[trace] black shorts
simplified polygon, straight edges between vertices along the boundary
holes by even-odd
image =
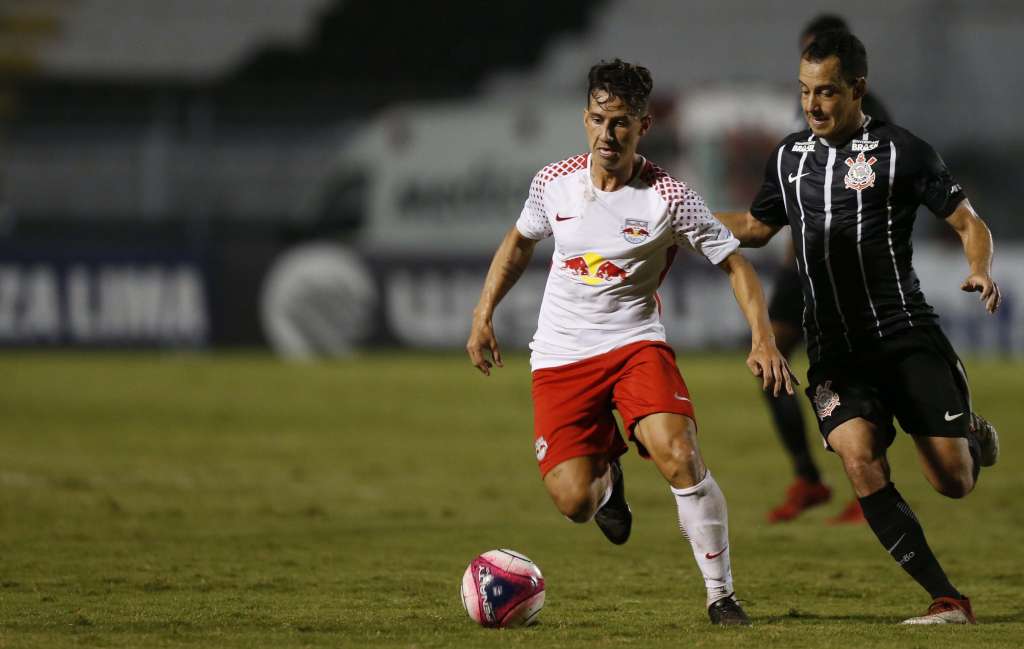
[[[768,309],[770,321],[787,323],[797,329],[801,329],[804,309],[804,300],[800,277],[794,264],[784,264],[775,272],[773,287]]]
[[[831,431],[845,421],[859,417],[874,423],[886,437],[886,447],[895,439],[894,416],[906,433],[915,436],[940,437],[967,437],[971,417],[971,403],[966,373],[960,360],[940,328],[936,326],[915,326],[863,346],[854,353],[825,358],[809,367],[807,393],[817,416],[819,428],[826,442]]]

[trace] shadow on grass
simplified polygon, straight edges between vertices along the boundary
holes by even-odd
[[[852,614],[847,615],[835,614],[818,614],[810,612],[792,610],[788,614],[764,617],[751,617],[755,623],[770,624],[797,621],[806,621],[819,623],[836,622],[857,622],[881,624],[890,624],[899,623],[901,619],[886,615]],[[987,615],[979,617],[979,625],[1020,623],[1024,622],[1024,610],[1018,610],[1012,613],[1001,615]]]

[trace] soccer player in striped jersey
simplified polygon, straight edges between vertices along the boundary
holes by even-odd
[[[933,601],[924,615],[904,621],[911,624],[975,623],[970,600],[952,585],[927,543],[922,526],[892,482],[885,452],[895,439],[894,416],[915,443],[926,478],[939,493],[958,499],[974,489],[981,467],[994,464],[999,454],[996,430],[973,411],[966,374],[922,292],[912,264],[911,231],[919,204],[952,226],[961,239],[970,270],[960,289],[979,293],[983,307],[991,314],[1000,306],[1000,292],[991,274],[993,246],[990,232],[932,147],[903,128],[864,115],[861,104],[866,89],[867,57],[863,44],[849,32],[831,31],[819,35],[802,53],[798,74],[802,105],[809,129],[785,137],[767,161],[764,184],[748,213],[716,214],[745,245],[762,245],[784,225],[790,225],[806,302],[804,326],[810,362],[808,390],[826,446],[838,454],[872,530],[895,561],[929,593]]]
[[[770,523],[777,523],[793,520],[809,508],[820,505],[831,499],[832,490],[823,480],[808,443],[803,414],[796,396],[783,393],[775,397],[767,394],[767,403],[777,432],[792,463],[796,479],[787,487],[785,501],[769,510],[767,518]],[[768,304],[769,315],[778,348],[788,359],[803,339],[802,323],[804,306],[800,275],[796,265],[795,251],[791,243],[786,246],[785,259],[775,274]],[[799,47],[800,53],[821,33],[834,30],[851,31],[843,18],[833,14],[822,14],[812,19],[801,32]],[[865,523],[859,501],[853,497],[837,515],[828,519],[831,524]],[[867,90],[862,99],[862,109],[865,114],[884,122],[891,122],[889,114],[879,99]],[[800,124],[805,123],[802,107],[797,117]]]
[[[776,396],[766,395],[769,411],[782,445],[793,464],[795,479],[785,490],[785,501],[768,511],[768,522],[775,523],[793,520],[809,509],[828,502],[831,498],[831,490],[822,479],[808,443],[804,419],[796,396],[783,393]],[[768,314],[778,350],[788,358],[803,340],[804,295],[800,285],[800,272],[797,268],[797,255],[792,244],[787,244],[783,262],[775,273],[771,293],[768,299]],[[811,19],[800,35],[800,51],[804,51],[818,34],[835,30],[850,31],[850,27],[841,16],[831,13],[823,13]],[[861,99],[861,110],[874,119],[890,122],[889,113],[880,100],[868,91]],[[828,523],[864,523],[864,517],[857,499],[852,499],[837,516],[828,519]],[[804,113],[802,108],[797,119],[800,124],[804,124]]]
[[[680,246],[690,248],[726,272],[739,305],[752,330],[752,348],[746,364],[772,393],[792,392],[788,365],[774,345],[761,286],[750,264],[735,251],[739,243],[709,211],[699,195],[636,152],[652,121],[648,108],[652,82],[648,69],[617,60],[591,68],[583,123],[591,152],[545,166],[534,178],[523,211],[495,253],[473,319],[467,350],[473,364],[485,374],[502,361],[491,319],[496,306],[525,270],[538,240],[553,236],[555,247],[533,342],[531,359],[534,413],[534,448],[545,487],[559,512],[577,524],[594,520],[611,543],[624,544],[630,535],[632,516],[625,498],[620,456],[627,450],[611,410],[620,412],[628,436],[642,456],[650,458],[668,483],[676,506],[678,522],[705,580],[707,612],[713,624],[746,625],[750,622],[734,596],[725,497],[705,465],[698,446],[694,405],[666,340],[656,291]]]

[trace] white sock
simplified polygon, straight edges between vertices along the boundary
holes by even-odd
[[[609,463],[605,476],[607,482],[607,486],[603,495],[595,511],[595,514],[609,501],[612,495],[614,486],[614,478],[611,465]]]
[[[680,489],[670,487],[676,501],[680,530],[689,541],[696,561],[703,575],[707,591],[707,605],[732,594],[733,588],[728,542],[728,523],[726,502],[722,492],[709,470],[702,481],[691,487]]]

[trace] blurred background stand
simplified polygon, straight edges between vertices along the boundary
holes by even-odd
[[[0,346],[207,348],[269,346],[288,357],[335,357],[369,345],[460,349],[489,256],[521,208],[532,175],[545,164],[587,150],[579,120],[588,66],[603,58],[622,57],[651,67],[655,82],[655,125],[641,151],[694,186],[714,209],[744,209],[756,190],[768,150],[795,127],[797,35],[810,16],[800,4],[723,1],[579,0],[551,3],[529,0],[486,7],[463,1],[393,5],[362,0],[0,0]],[[1024,136],[1011,109],[1024,100],[1019,70],[1024,5],[995,1],[918,0],[906,3],[865,0],[854,15],[837,0],[814,8],[845,15],[870,52],[870,83],[901,123],[937,147],[998,240],[996,273],[1008,298],[1001,316],[985,319],[971,298],[956,291],[964,266],[958,242],[945,225],[922,213],[915,238],[919,275],[959,350],[1017,355],[1024,351],[1024,330],[1016,307],[1024,269],[1023,226],[1015,211],[1024,200]],[[709,302],[696,283],[719,280],[685,257],[661,291],[671,342],[684,348],[732,348],[743,343],[743,321],[732,304]],[[551,244],[497,314],[508,345],[522,348],[532,335]],[[750,254],[767,272],[781,257],[774,249]]]

